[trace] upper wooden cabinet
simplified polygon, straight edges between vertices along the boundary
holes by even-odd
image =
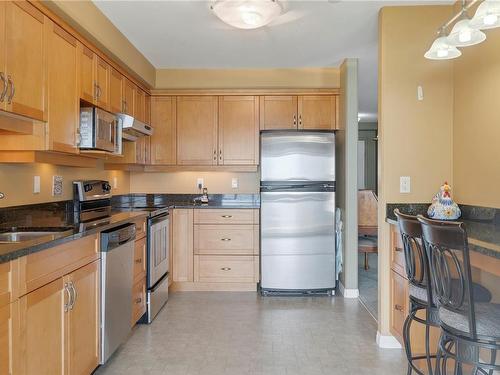
[[[257,165],[259,157],[259,99],[255,96],[224,96],[219,98],[219,112],[218,141],[219,145],[218,160],[218,165]]]
[[[298,129],[313,130],[333,130],[337,128],[336,122],[337,113],[336,96],[330,95],[320,95],[316,96],[298,96]]]
[[[123,100],[123,85],[124,77],[118,71],[113,68],[111,68],[109,84],[109,108],[110,112],[117,113],[122,112]]]
[[[98,57],[97,59],[96,72],[95,81],[96,79],[96,105],[104,109],[109,110],[109,87],[110,73],[111,69],[109,65],[105,61]]]
[[[260,128],[263,130],[286,129],[297,129],[297,96],[278,95],[280,96],[260,96]]]
[[[78,43],[78,78],[80,98],[90,103],[94,103],[96,95],[96,90],[94,78],[95,74],[97,56],[91,50],[80,43]]]
[[[151,124],[153,128],[153,133],[150,140],[151,164],[158,165],[176,165],[176,97],[153,97],[151,100]]]
[[[145,122],[145,93],[140,89],[136,87],[135,90],[134,111],[134,118],[142,122]]]
[[[145,121],[143,121],[147,124],[151,124],[151,97],[149,94],[145,94],[145,118],[144,116]]]
[[[124,79],[123,86],[123,98],[122,111],[127,114],[131,116],[134,116],[135,100],[135,93],[136,87],[130,80],[126,79]]]
[[[4,31],[0,36],[0,75],[3,85],[0,97],[0,109],[42,121],[46,121],[46,95],[47,87],[46,40],[47,20],[43,14],[32,5],[25,1],[13,2],[0,2],[0,26]]]
[[[79,104],[77,92],[77,40],[57,25],[49,21],[50,30],[48,34],[48,108],[48,131],[49,149],[62,152],[77,153],[77,134],[79,115]]]
[[[177,97],[177,164],[184,165],[217,165],[218,154],[217,149],[217,96],[186,96],[184,97]]]

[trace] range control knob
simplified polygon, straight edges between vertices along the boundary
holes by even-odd
[[[108,183],[103,183],[102,185],[102,189],[107,192],[111,191],[111,185]]]

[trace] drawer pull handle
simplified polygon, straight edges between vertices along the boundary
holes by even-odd
[[[221,215],[222,218],[230,218],[233,216],[231,215]]]
[[[395,250],[397,252],[403,252],[403,249],[399,247],[396,247]]]
[[[142,263],[142,258],[138,258],[140,259],[135,260],[135,263],[139,263],[138,264]]]
[[[135,300],[136,304],[140,304],[142,302],[142,298],[138,298]]]
[[[229,267],[222,267],[221,270],[225,271],[229,271],[232,269]]]
[[[403,307],[401,305],[395,304],[397,305],[394,305],[395,310],[399,311],[403,311]]]
[[[229,238],[222,238],[221,241],[231,241],[231,239]]]

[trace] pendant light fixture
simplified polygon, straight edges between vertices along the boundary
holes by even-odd
[[[486,35],[482,31],[475,29],[471,27],[471,21],[467,14],[466,10],[462,8],[462,12],[458,22],[454,25],[447,39],[448,39],[449,44],[453,45],[457,47],[465,47],[474,45],[478,44],[482,42],[486,39]]]
[[[283,10],[281,4],[276,0],[216,0],[211,7],[216,16],[224,22],[234,27],[242,29],[255,29],[267,25],[281,14]]]
[[[486,0],[479,5],[474,16],[471,21],[470,25],[472,28],[484,30],[493,28],[500,27],[500,0]]]
[[[439,36],[433,43],[429,50],[424,54],[425,58],[433,60],[442,60],[453,59],[459,57],[463,53],[454,46],[449,44],[448,39],[444,30],[445,29],[441,29]]]

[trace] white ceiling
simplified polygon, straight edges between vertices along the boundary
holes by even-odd
[[[299,67],[336,67],[346,57],[359,58],[359,113],[377,114],[377,79],[378,11],[382,6],[403,4],[430,3],[425,1],[335,1],[291,1],[283,2],[286,12],[271,24],[263,28],[254,30],[239,30],[226,25],[211,12],[208,1],[144,1],[94,0],[95,4],[126,37],[133,43],[156,68],[276,68]]]

